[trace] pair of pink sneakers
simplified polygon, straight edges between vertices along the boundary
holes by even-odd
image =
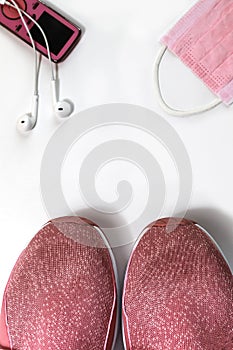
[[[10,276],[4,295],[0,321],[0,348],[15,350],[109,350],[113,349],[116,337],[119,314],[119,291],[117,279],[117,269],[112,251],[102,231],[93,223],[84,219],[73,217],[67,217],[50,221],[37,234],[20,256]],[[146,228],[135,245],[126,272],[122,300],[122,322],[125,350],[233,350],[233,279],[230,269],[219,248],[204,229],[191,221],[174,219],[162,219],[153,223]]]

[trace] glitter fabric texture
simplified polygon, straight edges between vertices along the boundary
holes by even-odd
[[[117,298],[116,283],[112,258],[109,250],[98,231],[90,222],[77,218],[63,218],[49,222],[33,239],[20,256],[12,272],[5,291],[1,315],[0,328],[0,346],[16,350],[98,350],[102,349],[111,350],[113,345],[116,322]]]
[[[123,323],[126,347],[127,350],[233,350],[233,279],[229,267],[216,246],[204,231],[191,222],[184,220],[177,225],[175,220],[159,220],[148,228],[135,247],[128,266],[125,281],[123,297]],[[170,228],[165,225],[169,222]]]

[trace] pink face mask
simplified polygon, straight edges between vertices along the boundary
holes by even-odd
[[[159,56],[156,64],[156,68],[158,88],[158,96],[162,105],[169,113],[179,115],[185,115],[197,113],[211,109],[222,102],[229,106],[233,101],[233,0],[200,0],[194,7],[189,10],[183,18],[162,38],[161,43],[166,46],[162,50]],[[167,106],[162,97],[159,84],[159,67],[164,54],[167,48],[178,57],[201,79],[218,98],[211,104],[192,111],[184,112],[175,110]]]

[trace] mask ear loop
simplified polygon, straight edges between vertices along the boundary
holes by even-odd
[[[160,78],[160,66],[166,52],[168,48],[167,47],[163,45],[161,49],[155,62],[155,85],[157,98],[160,105],[163,109],[166,112],[171,115],[183,117],[202,113],[213,109],[222,103],[222,100],[220,99],[219,98],[208,104],[191,110],[186,111],[175,109],[169,106],[164,99],[161,91]]]

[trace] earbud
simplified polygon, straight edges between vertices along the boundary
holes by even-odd
[[[53,102],[55,114],[57,117],[62,118],[62,119],[70,116],[74,108],[73,103],[69,101],[65,100],[59,101],[59,83],[58,79],[54,80],[51,81],[52,92]]]
[[[73,105],[69,102],[64,100],[62,101],[58,101],[54,106],[56,116],[58,116],[60,118],[65,118],[71,115],[71,114],[73,110]]]
[[[39,95],[34,95],[33,98],[32,102],[32,106],[31,113],[26,114],[19,118],[17,122],[17,130],[22,133],[26,133],[32,130],[35,126],[37,122],[38,114]]]

